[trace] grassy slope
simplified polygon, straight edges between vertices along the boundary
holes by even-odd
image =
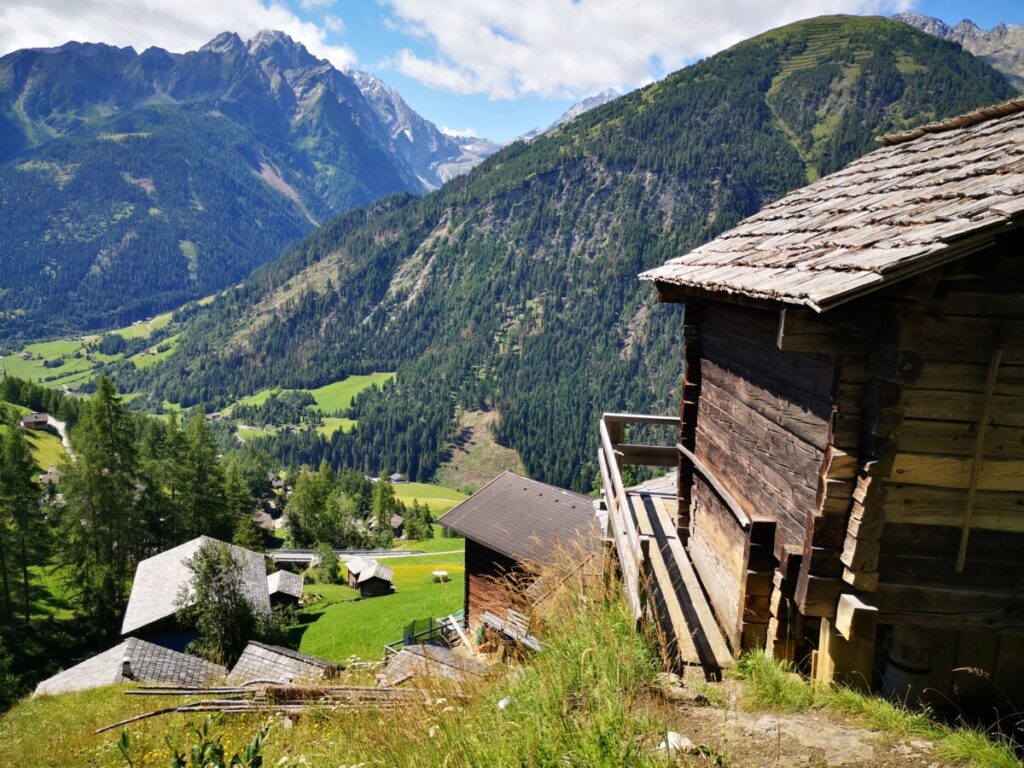
[[[464,587],[464,567],[462,554],[388,559],[385,563],[394,569],[396,592],[391,595],[352,602],[355,592],[339,585],[307,585],[305,592],[324,595],[322,600],[307,606],[300,611],[298,624],[290,634],[302,652],[341,662],[352,655],[375,660],[382,656],[384,644],[401,638],[402,627],[415,619],[447,615],[463,607]],[[433,583],[431,571],[448,570],[451,581],[445,584]]]
[[[692,708],[666,702],[656,695],[658,665],[651,648],[634,631],[620,603],[591,590],[586,605],[575,598],[575,588],[545,610],[540,620],[544,651],[513,673],[499,665],[490,679],[467,688],[465,701],[453,700],[449,691],[438,688],[424,707],[400,711],[313,711],[284,728],[276,717],[229,716],[215,729],[230,758],[264,723],[271,723],[263,758],[268,767],[287,756],[293,765],[365,764],[414,767],[427,766],[657,766],[680,765],[660,757],[654,748],[669,729],[685,733]],[[1020,763],[1002,745],[991,745],[978,732],[947,729],[881,700],[843,691],[816,689],[756,655],[741,667],[735,698],[723,703],[722,722],[738,709],[750,712],[808,712],[814,719],[874,730],[882,747],[911,737],[935,743],[932,759],[936,764],[993,768],[1019,768]],[[24,700],[0,719],[0,764],[24,766],[125,766],[115,748],[121,729],[96,736],[93,729],[166,704],[153,699],[124,696],[120,686],[75,694]],[[202,716],[174,714],[128,725],[136,766],[168,765],[167,734],[180,745],[189,723],[199,724]],[[702,752],[685,757],[687,766],[769,765],[780,735],[773,731],[750,733],[743,747],[749,760],[723,750],[712,733]],[[851,765],[919,766],[923,763],[877,752],[869,763],[851,754]],[[817,765],[812,754],[804,754],[798,764]],[[439,706],[435,697],[447,699],[453,706]],[[717,690],[707,690],[713,706]]]
[[[51,433],[43,431],[30,430],[25,432],[33,457],[41,471],[45,471],[52,465],[58,465],[62,459],[66,457],[66,452],[59,438]],[[0,434],[9,428],[5,425],[0,424]],[[29,410],[15,406],[21,413]]]
[[[382,372],[365,375],[352,375],[343,380],[314,389],[309,390],[316,401],[316,409],[324,413],[335,413],[348,409],[356,395],[363,390],[374,385],[379,387],[396,376],[393,372]]]
[[[410,482],[408,483],[394,484],[395,497],[410,507],[415,499],[422,505],[427,504],[435,518],[449,510],[469,496],[459,491],[444,486],[424,483]]]
[[[346,433],[351,431],[356,424],[356,420],[340,417],[323,417],[323,424],[316,429],[317,433],[326,438],[328,438],[336,432],[340,430]]]
[[[487,411],[464,411],[457,414],[459,435],[453,446],[451,458],[439,468],[437,477],[444,484],[469,491],[477,490],[502,472],[508,470],[523,475],[527,474],[521,458],[514,449],[500,445],[495,438],[493,430],[501,415],[494,409]]]

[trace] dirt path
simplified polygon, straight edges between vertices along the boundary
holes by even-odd
[[[58,420],[50,414],[47,414],[47,424],[58,432],[64,448],[72,461],[76,461],[77,457],[72,447],[67,434],[66,423]]]
[[[680,701],[667,701],[660,697],[648,703],[651,713],[669,728],[693,744],[685,753],[685,764],[696,768],[728,766],[732,768],[951,768],[955,765],[935,755],[935,745],[925,740],[869,730],[843,721],[842,716],[823,710],[793,714],[779,714],[747,712],[738,708],[733,686],[729,683],[715,685],[729,703],[723,707],[714,707],[690,694]]]

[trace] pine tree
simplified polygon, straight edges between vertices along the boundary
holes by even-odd
[[[232,543],[258,553],[266,550],[262,531],[253,520],[254,501],[243,476],[238,462],[232,461],[225,470],[225,497],[227,506],[235,520],[235,526]]]
[[[57,543],[57,554],[68,584],[74,590],[82,611],[100,624],[112,622],[126,599],[129,582],[142,551],[145,533],[137,499],[140,481],[133,424],[110,379],[102,375],[95,393],[86,406],[74,435],[78,460],[63,464],[63,482],[65,500]]]
[[[40,512],[41,489],[33,478],[37,471],[37,466],[22,430],[17,426],[12,424],[3,446],[2,472],[0,472],[0,503],[3,507],[3,515],[13,526],[12,537],[15,544],[21,573],[24,623],[30,623],[29,567],[34,553],[42,540],[45,530]]]
[[[188,423],[184,431],[184,451],[179,466],[181,517],[186,539],[205,534],[218,538],[229,538],[235,527],[235,520],[227,503],[223,470],[217,458],[217,452],[204,415],[201,409]]]
[[[0,591],[2,591],[4,610],[4,621],[9,622],[14,621],[14,611],[11,594],[9,569],[7,552],[8,548],[8,535],[11,525],[5,510],[0,510],[4,514],[0,515]],[[1,450],[0,455],[0,472],[5,478],[8,472],[5,463],[6,450]],[[0,438],[4,449],[8,440],[0,433]]]
[[[392,546],[393,540],[393,534],[390,521],[392,516],[396,511],[396,501],[393,486],[383,473],[374,487],[371,502],[371,508],[372,518],[375,523],[375,529],[373,537],[374,546],[381,548],[388,548]]]

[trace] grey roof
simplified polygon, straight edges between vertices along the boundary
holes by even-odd
[[[581,547],[589,551],[593,547],[596,530],[593,501],[588,497],[520,476],[511,472],[505,472],[437,520],[440,524],[471,540],[518,561],[544,561],[553,555],[558,545],[566,548]]]
[[[375,565],[376,565],[376,561],[370,558],[363,556],[357,556],[345,561],[345,565],[349,573],[357,577],[362,571]]]
[[[268,590],[271,595],[276,594],[285,594],[301,600],[304,581],[304,576],[284,570],[279,570],[267,577]]]
[[[389,519],[389,523],[392,529],[396,529],[403,525],[405,521],[404,517],[396,514],[392,514]],[[370,530],[375,530],[378,526],[378,522],[376,518],[370,522],[369,526]]]
[[[172,683],[187,686],[199,686],[224,677],[226,673],[225,668],[195,656],[178,652],[137,638],[129,638],[118,645],[61,672],[39,683],[35,690],[35,695],[54,695],[131,681],[158,683]],[[130,677],[124,675],[123,660],[129,658]]]
[[[803,305],[819,311],[961,257],[1010,227],[1024,224],[1024,96],[1019,98],[902,135],[883,138],[887,146],[870,153],[842,169],[771,204],[712,241],[641,275],[641,279],[684,288],[683,293],[733,294],[782,304]]]
[[[481,677],[489,671],[487,665],[477,660],[460,655],[445,647],[430,645],[411,645],[402,648],[388,663],[383,674],[390,686],[405,680],[409,676],[439,676],[462,683],[468,676]]]
[[[392,568],[373,561],[371,566],[365,568],[359,572],[358,579],[358,583],[363,583],[371,579],[376,578],[389,582],[393,582],[393,570]]]
[[[138,565],[123,623],[121,633],[127,634],[175,614],[177,597],[182,587],[191,584],[192,574],[187,563],[205,542],[224,543],[208,537],[202,536],[142,561]],[[236,561],[241,564],[243,572],[243,589],[247,599],[256,611],[269,612],[270,606],[264,557],[258,553],[230,544],[224,544],[229,547]]]
[[[236,685],[258,680],[270,680],[282,683],[295,682],[313,682],[333,673],[340,666],[332,662],[303,654],[288,648],[250,641],[227,677],[227,684]]]

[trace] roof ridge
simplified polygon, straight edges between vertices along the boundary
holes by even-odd
[[[979,108],[971,112],[926,124],[910,130],[882,135],[876,138],[876,142],[883,146],[892,146],[908,142],[929,134],[942,133],[957,129],[970,127],[986,121],[1003,117],[1024,111],[1024,95],[1003,102]]]

